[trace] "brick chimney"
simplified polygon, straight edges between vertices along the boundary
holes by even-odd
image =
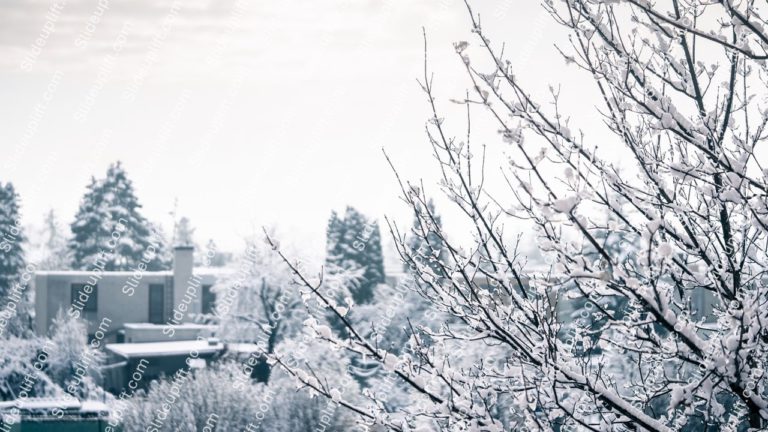
[[[177,310],[185,297],[185,295],[189,296],[188,289],[191,291],[195,289],[189,287],[190,283],[195,283],[192,279],[194,261],[193,257],[194,251],[194,247],[190,246],[174,246],[173,271],[173,296],[172,309]],[[189,313],[199,312],[199,302],[200,291],[196,290],[197,297],[188,308],[185,315],[184,322],[188,321],[187,317]]]

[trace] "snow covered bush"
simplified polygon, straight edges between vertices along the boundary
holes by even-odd
[[[261,381],[268,381],[270,369],[266,363],[266,354],[272,353],[280,342],[297,334],[301,327],[301,322],[306,318],[298,293],[292,288],[293,282],[290,270],[271,250],[265,242],[252,238],[247,238],[244,252],[233,265],[233,272],[217,282],[214,290],[217,294],[217,302],[209,318],[218,324],[217,336],[225,342],[238,343],[253,343],[258,345],[261,352],[257,375]]]
[[[285,369],[276,369],[270,379],[269,388],[276,395],[273,405],[262,425],[262,430],[276,431],[323,430],[352,430],[356,422],[355,416],[338,403],[342,400],[359,400],[360,389],[357,378],[351,370],[348,355],[307,335],[286,341],[277,347],[275,355],[287,368],[298,367],[298,375],[294,375]],[[312,380],[313,376],[329,378],[326,383],[329,387],[330,399],[323,398],[318,393],[300,391],[304,386],[303,380]],[[304,369],[310,372],[304,374]]]
[[[175,376],[152,382],[147,392],[140,391],[130,399],[123,415],[123,424],[125,432],[159,430],[202,431],[210,417],[216,419],[215,430],[245,430],[258,416],[260,399],[265,387],[260,384],[250,384],[246,387],[235,385],[241,372],[235,363],[224,363],[214,367],[187,372],[179,378]]]
[[[86,398],[100,396],[103,391],[96,382],[100,379],[100,366],[105,362],[106,354],[99,347],[100,341],[91,344],[88,338],[86,321],[71,316],[60,309],[52,323],[50,341],[55,348],[51,350],[47,371],[52,380],[68,393],[73,396]]]
[[[122,422],[125,432],[157,430],[199,431],[206,430],[239,430],[287,432],[309,430],[326,421],[331,430],[348,430],[344,427],[355,423],[348,412],[329,407],[329,400],[302,392],[297,392],[294,379],[282,371],[274,375],[268,384],[242,380],[242,365],[235,362],[221,362],[211,367],[183,373],[180,378],[175,376],[152,382],[147,392],[140,391],[129,400],[123,410]]]
[[[362,392],[365,402],[340,401],[368,424],[382,424],[393,430],[642,430],[765,430],[768,426],[768,396],[765,373],[768,366],[768,171],[765,146],[768,118],[766,5],[750,1],[546,0],[543,7],[570,32],[571,48],[561,50],[567,63],[594,81],[594,91],[604,105],[595,109],[609,132],[597,139],[578,130],[562,112],[559,90],[552,88],[550,101],[534,97],[516,76],[500,44],[490,42],[470,9],[474,41],[455,43],[459,67],[465,68],[471,93],[458,104],[481,108],[498,131],[507,159],[502,167],[507,190],[485,183],[485,150],[471,143],[471,132],[453,139],[442,115],[427,66],[421,84],[432,112],[427,133],[441,169],[440,187],[471,224],[475,245],[462,248],[441,229],[423,187],[402,183],[403,196],[422,222],[406,234],[390,224],[404,262],[414,268],[415,280],[408,284],[436,310],[452,317],[436,326],[399,322],[409,336],[407,348],[396,354],[381,345],[378,333],[365,332],[342,314],[324,292],[324,281],[295,268],[296,279],[330,309],[349,330],[346,338],[316,329],[317,338],[354,355],[377,361],[409,388],[416,402],[403,409],[393,409],[376,393]],[[532,272],[503,225],[522,220],[536,231],[539,250],[552,264],[543,272]],[[448,251],[448,260],[432,260],[428,265],[408,247],[408,236],[436,236]],[[329,377],[317,376],[296,365],[286,367],[314,391],[334,399]],[[616,252],[600,239],[608,231],[635,241],[630,257]],[[579,314],[567,323],[558,312],[570,302],[579,302]],[[612,158],[618,153],[623,161],[621,172]]]
[[[21,338],[13,337],[0,339],[0,400],[25,399],[35,397],[62,397],[101,398],[104,394],[103,390],[98,386],[99,368],[103,363],[105,354],[89,344],[84,322],[59,311],[53,322],[50,337],[39,337]]]
[[[37,397],[51,397],[59,395],[62,391],[46,372],[49,366],[50,355],[52,351],[56,349],[55,345],[48,340],[35,337],[26,339],[14,337],[0,339],[0,400],[5,401],[19,398],[23,399]]]

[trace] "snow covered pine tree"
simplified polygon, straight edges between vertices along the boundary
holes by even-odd
[[[38,258],[38,269],[43,270],[64,270],[69,268],[71,264],[70,251],[67,236],[62,230],[67,230],[67,227],[62,225],[58,217],[52,208],[44,216],[43,226],[38,233],[38,241],[33,245]]]
[[[73,258],[73,267],[77,269],[90,270],[103,250],[108,256],[104,270],[132,270],[143,260],[148,270],[160,270],[168,267],[168,263],[163,260],[166,255],[164,251],[165,241],[161,233],[154,228],[139,211],[141,207],[134,192],[132,184],[120,162],[109,165],[106,178],[98,180],[92,178],[71,227],[73,235],[69,243]],[[114,232],[122,230],[113,253],[107,246]]]
[[[0,184],[0,299],[5,299],[8,295],[13,284],[17,282],[26,265],[23,244],[26,240],[19,213],[18,195],[11,183]]]
[[[419,213],[425,211],[418,207],[414,208],[414,219],[410,234],[407,239],[406,242],[410,250],[409,256],[416,258],[422,265],[427,264],[435,273],[435,275],[440,277],[445,276],[441,273],[449,258],[448,253],[443,242],[440,234],[442,231],[442,221],[440,216],[436,214],[434,202],[430,199],[427,203],[426,210],[433,217],[429,218],[430,225],[424,225],[424,217],[420,217]],[[407,260],[402,264],[405,271],[410,271],[412,264]]]
[[[355,302],[359,304],[368,303],[373,299],[376,285],[384,282],[384,276],[383,259],[379,227],[377,221],[370,221],[361,213],[353,207],[347,206],[344,218],[339,218],[334,210],[329,220],[327,229],[326,266],[328,272],[336,273],[359,270],[364,271],[361,280],[353,285],[350,290]]]
[[[29,335],[34,314],[29,287],[30,281],[37,267],[26,260],[27,237],[22,226],[19,208],[19,197],[13,185],[9,182],[4,185],[0,183],[0,303],[3,307],[0,313],[0,338],[11,335],[22,336]]]
[[[175,230],[174,241],[174,246],[193,246],[196,250],[199,249],[196,245],[194,238],[195,228],[192,227],[190,219],[187,217],[181,217],[179,220]]]
[[[423,264],[418,288],[434,307],[454,315],[463,325],[411,328],[410,351],[397,358],[377,347],[375,337],[363,338],[349,322],[349,340],[323,339],[383,363],[424,399],[405,412],[392,412],[372,394],[368,405],[344,403],[369,423],[384,424],[394,430],[445,430],[736,431],[768,429],[768,393],[765,376],[768,359],[768,226],[766,150],[768,37],[765,4],[751,1],[546,0],[543,7],[570,32],[571,50],[563,57],[594,80],[596,94],[605,104],[597,110],[614,136],[601,138],[602,147],[623,148],[626,170],[620,173],[584,134],[572,132],[559,107],[557,90],[546,108],[535,100],[513,73],[500,44],[491,44],[470,8],[476,43],[460,42],[454,46],[474,92],[461,104],[482,106],[509,144],[508,194],[491,196],[481,180],[482,161],[471,163],[470,143],[451,139],[436,104],[432,78],[426,67],[422,84],[432,111],[427,134],[442,167],[441,186],[472,224],[477,244],[470,251],[457,247],[441,234],[451,257],[448,280],[436,281]],[[528,219],[536,228],[541,251],[552,260],[549,273],[531,274],[501,230],[507,215]],[[593,342],[588,331],[572,326],[570,335],[556,312],[568,298],[557,295],[558,289],[571,284],[590,304],[587,316],[601,318],[600,338]],[[640,240],[635,259],[617,259],[595,236],[607,228],[595,215],[612,214],[611,230]],[[413,207],[427,207],[424,190],[403,184],[403,196]],[[490,346],[503,348],[506,354],[463,366],[463,360]],[[471,49],[481,50],[496,68],[478,72],[468,56]],[[305,384],[329,397],[332,390],[323,377]],[[323,293],[318,281],[298,274],[298,279],[322,299]],[[410,248],[401,242],[399,251],[411,262]],[[429,227],[430,212],[418,212]],[[572,348],[577,342],[585,349],[577,355]],[[505,419],[499,411],[510,410],[515,414]],[[625,304],[620,311],[606,305]]]

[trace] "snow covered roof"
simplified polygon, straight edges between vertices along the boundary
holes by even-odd
[[[142,323],[126,323],[122,326],[127,329],[135,329],[139,330],[148,329],[152,329],[161,330],[165,328],[171,326],[164,324]],[[178,325],[174,325],[173,328],[177,330],[180,329],[185,329],[206,330],[215,328],[214,325],[201,324],[193,323],[183,323]]]
[[[93,271],[71,270],[46,270],[44,271],[36,271],[34,274],[44,276],[65,276],[88,277],[93,275]],[[129,277],[134,275],[135,271],[105,271],[101,274],[107,276],[112,276]],[[168,269],[163,271],[148,271],[142,272],[142,276],[170,276],[174,273]]]
[[[192,270],[194,274],[205,275],[226,275],[235,273],[235,269],[228,267],[196,267]]]
[[[213,344],[209,344],[207,340],[193,340],[189,341],[152,342],[146,343],[130,343],[108,344],[104,348],[114,353],[127,358],[138,357],[153,357],[168,356],[185,355],[195,351],[200,354],[209,354],[218,352],[224,349],[224,345],[217,341]]]
[[[65,409],[76,409],[80,407],[80,403],[76,400],[61,398],[62,399],[52,398],[29,398],[22,400],[13,400],[0,402],[0,410],[6,410],[15,407],[21,410],[42,410],[58,408]]]
[[[108,412],[109,408],[105,403],[94,400],[79,401],[72,398],[28,398],[21,400],[4,401],[0,402],[0,411],[7,410],[15,407],[22,411],[43,411],[57,409],[72,411],[77,410],[81,413],[95,413]]]
[[[80,412],[85,413],[93,413],[108,412],[109,408],[106,404],[100,401],[92,400],[81,401]]]
[[[42,270],[34,272],[36,275],[47,276],[65,276],[86,277],[94,275],[92,271],[76,270]],[[224,275],[234,273],[234,269],[223,267],[195,267],[192,274],[203,276],[210,275],[214,276],[219,275]],[[125,277],[129,277],[135,274],[135,271],[105,271],[101,274],[105,276]],[[141,275],[148,276],[173,276],[173,270],[163,270],[161,271],[144,271]]]
[[[226,343],[227,350],[232,352],[248,354],[263,351],[262,347],[261,349],[257,344],[249,343]]]

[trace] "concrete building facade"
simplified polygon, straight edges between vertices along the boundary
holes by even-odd
[[[38,334],[47,334],[54,319],[59,311],[84,319],[88,322],[88,332],[92,335],[99,330],[104,331],[104,323],[108,323],[105,341],[120,341],[119,336],[127,323],[146,323],[170,325],[179,325],[192,321],[191,315],[211,312],[215,304],[215,296],[211,289],[217,278],[216,269],[194,269],[193,247],[176,247],[174,251],[173,270],[169,271],[64,271],[41,271],[36,273],[34,279],[35,305],[36,316],[34,320]]]

